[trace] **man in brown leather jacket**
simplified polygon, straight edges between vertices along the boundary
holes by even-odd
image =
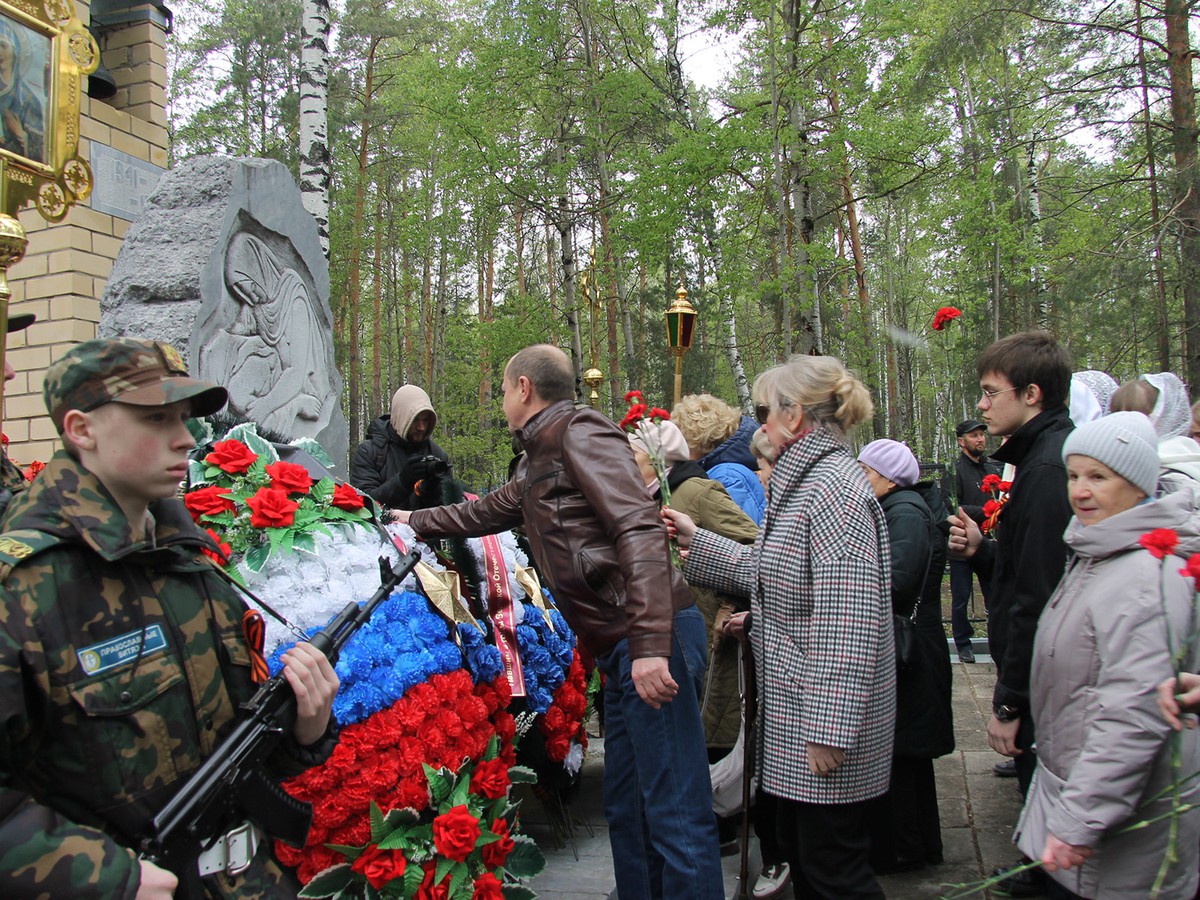
[[[504,410],[509,426],[526,450],[526,459],[507,484],[477,501],[398,515],[425,537],[481,535],[524,525],[537,563],[565,617],[606,675],[605,802],[620,900],[647,898],[724,898],[724,892],[703,732],[698,703],[704,677],[706,635],[703,620],[680,573],[671,565],[666,533],[636,467],[626,436],[612,421],[590,409],[575,409],[573,371],[567,356],[553,346],[536,344],[517,353],[508,363],[503,380]]]

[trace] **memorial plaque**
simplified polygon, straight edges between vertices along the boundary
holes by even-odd
[[[91,205],[97,211],[130,221],[135,220],[145,208],[148,199],[166,170],[131,155],[92,141],[90,149],[90,161],[94,182]]]

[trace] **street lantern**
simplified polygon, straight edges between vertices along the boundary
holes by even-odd
[[[668,347],[675,360],[674,395],[674,404],[678,405],[682,394],[682,369],[683,357],[692,346],[695,326],[698,314],[687,298],[688,293],[681,281],[677,289],[676,298],[665,313]]]

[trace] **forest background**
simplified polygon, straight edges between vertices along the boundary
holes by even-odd
[[[681,283],[699,313],[695,344],[684,360],[684,393],[709,391],[747,409],[754,375],[795,352],[834,354],[860,373],[876,400],[875,418],[858,429],[859,443],[882,435],[908,441],[924,462],[954,459],[953,423],[972,414],[979,393],[974,358],[992,339],[1027,328],[1049,328],[1069,347],[1078,369],[1101,368],[1120,380],[1166,369],[1200,385],[1200,204],[1188,2],[993,0],[664,0],[344,0],[334,3],[328,91],[329,243],[336,347],[353,447],[402,382],[424,386],[438,411],[437,441],[447,449],[460,477],[482,491],[503,483],[511,453],[498,390],[505,361],[521,346],[547,340],[568,349],[578,369],[601,369],[600,410],[620,419],[627,389],[641,388],[652,405],[670,406],[673,378],[662,316]],[[301,17],[311,0],[172,0],[177,28],[169,46],[172,160],[209,152],[279,159],[301,178]],[[736,48],[729,65],[705,85],[690,78],[686,53],[707,43]],[[932,318],[943,305],[960,308],[963,317],[935,333]]]

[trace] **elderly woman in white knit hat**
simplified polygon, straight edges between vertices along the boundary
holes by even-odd
[[[1193,493],[1180,491],[1154,500],[1158,472],[1157,437],[1149,418],[1138,412],[1119,412],[1076,428],[1063,445],[1070,504],[1075,514],[1064,536],[1073,558],[1038,622],[1031,680],[1031,709],[1039,726],[1036,773],[1017,827],[1016,842],[1025,854],[1045,863],[1049,898],[1128,898],[1149,896],[1168,847],[1172,788],[1178,773],[1187,776],[1200,768],[1197,731],[1179,734],[1182,769],[1172,769],[1169,726],[1156,707],[1156,687],[1173,672],[1175,655],[1182,651],[1186,665],[1195,666],[1192,613],[1193,583],[1179,572],[1182,560],[1200,548]],[[1159,898],[1192,898],[1197,891],[1200,836],[1200,807],[1179,815],[1175,845],[1180,859],[1169,866]],[[1160,528],[1175,531],[1179,543],[1151,551],[1139,539]],[[1197,803],[1195,780],[1182,785],[1186,803]]]

